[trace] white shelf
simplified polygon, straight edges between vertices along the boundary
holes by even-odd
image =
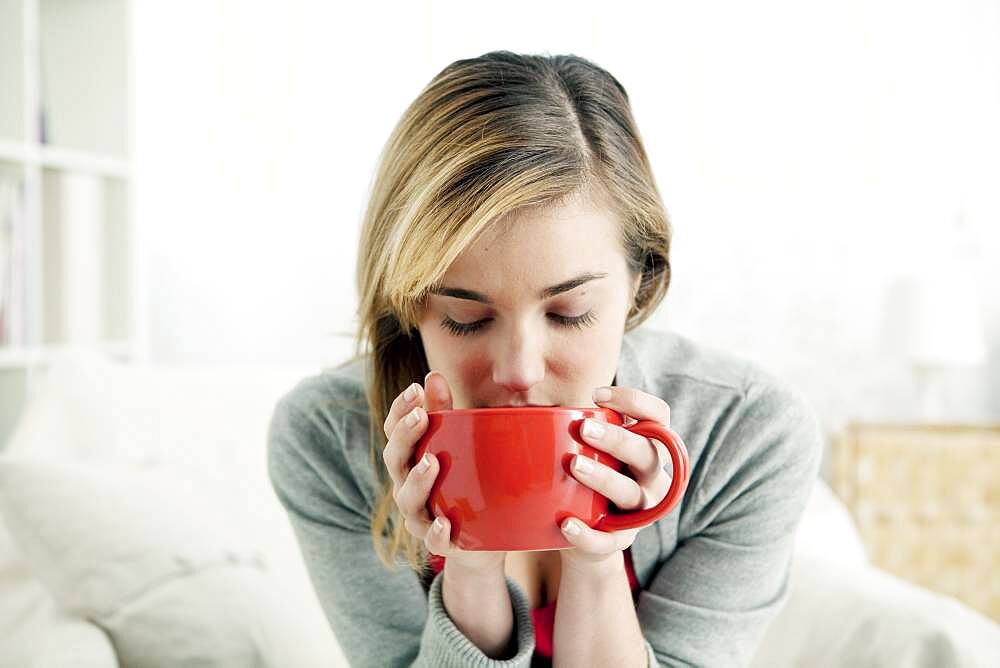
[[[63,355],[72,351],[74,347],[62,344],[49,344],[49,345],[25,347],[0,347],[0,369],[22,369],[27,367],[44,366],[54,357]],[[110,356],[127,359],[132,358],[134,350],[134,343],[128,340],[103,341],[86,348],[90,350],[97,350]]]
[[[29,162],[28,153],[23,143],[2,139],[0,139],[0,162],[25,163]]]
[[[26,367],[35,366],[43,362],[47,357],[50,352],[40,347],[22,348],[8,348],[0,348],[0,370],[5,369],[20,369]]]
[[[90,152],[53,146],[36,146],[0,139],[0,162],[20,163],[32,166],[36,165],[46,168],[94,174],[100,176],[123,179],[131,178],[131,166],[127,160],[110,156],[95,154]]]
[[[80,172],[86,172],[108,177],[127,178],[131,177],[131,169],[129,163],[125,160],[112,157],[92,154],[84,151],[46,146],[39,149],[39,164],[47,168],[62,169]]]
[[[131,53],[132,0],[0,0],[0,178],[13,183],[17,194],[11,248],[16,248],[15,315],[11,317],[6,347],[0,343],[0,446],[25,406],[38,375],[58,357],[78,351],[104,354],[130,362],[144,361],[148,335],[143,278],[142,235],[134,216],[132,155],[134,78],[129,60]]]

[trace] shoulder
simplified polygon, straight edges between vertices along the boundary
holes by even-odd
[[[626,335],[629,351],[623,351],[623,363],[633,360],[646,391],[664,399],[671,407],[671,427],[684,438],[692,458],[705,466],[711,462],[718,474],[753,459],[759,464],[762,457],[778,462],[793,458],[816,467],[822,452],[821,430],[815,412],[802,391],[758,362],[699,342],[675,332],[640,327]]]
[[[659,388],[685,383],[718,388],[721,392],[745,393],[747,388],[754,383],[781,385],[780,381],[759,364],[730,352],[708,345],[673,331],[641,327],[626,334],[623,345],[629,348],[628,354],[622,351],[626,362],[632,357],[649,384],[654,388]]]
[[[763,413],[787,412],[789,408],[809,412],[808,402],[800,390],[788,381],[779,377],[758,362],[696,341],[676,332],[650,328],[639,328],[626,334],[623,344],[622,365],[634,367],[638,382],[648,392],[704,412],[720,412],[737,407]]]
[[[324,424],[329,431],[342,431],[347,422],[362,418],[367,422],[368,411],[364,378],[364,357],[355,357],[340,366],[326,369],[300,380],[279,398],[275,407],[274,417],[287,420],[308,420]]]
[[[287,491],[294,487],[314,484],[336,489],[340,492],[354,490],[353,505],[372,499],[372,473],[369,461],[369,421],[364,379],[364,357],[357,357],[338,367],[326,369],[298,381],[277,400],[270,419],[267,438],[267,453],[269,476],[276,489]]]

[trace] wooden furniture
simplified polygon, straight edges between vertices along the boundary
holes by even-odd
[[[833,488],[849,508],[863,538],[873,565],[926,588],[955,597],[1000,622],[1000,426],[851,424],[833,443]]]

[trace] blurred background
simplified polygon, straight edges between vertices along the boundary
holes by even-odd
[[[355,317],[354,255],[362,212],[379,152],[402,111],[433,76],[452,61],[496,50],[582,55],[609,70],[626,88],[674,230],[671,291],[647,326],[667,328],[760,363],[802,390],[815,408],[829,439],[822,475],[865,524],[864,490],[882,461],[874,444],[871,466],[856,468],[866,424],[892,430],[888,470],[897,497],[911,495],[920,466],[940,468],[932,456],[973,467],[943,476],[964,487],[969,469],[984,475],[966,510],[987,525],[975,544],[1000,553],[996,518],[1000,395],[1000,6],[996,0],[870,0],[691,3],[508,2],[502,7],[455,2],[151,2],[119,0],[0,0],[0,435],[10,435],[52,361],[67,350],[89,350],[128,365],[315,368],[336,363],[350,351]]]
[[[8,391],[22,365],[40,359],[51,344],[95,342],[132,357],[165,363],[326,360],[337,350],[330,338],[352,330],[355,302],[353,271],[359,222],[378,153],[403,110],[435,73],[454,60],[495,49],[584,55],[611,71],[626,87],[675,232],[671,291],[650,324],[670,328],[764,363],[804,387],[831,430],[851,419],[920,419],[931,408],[935,419],[983,421],[1000,419],[1000,63],[998,2],[788,2],[634,5],[528,3],[500,14],[445,2],[334,6],[330,3],[3,1],[0,5],[0,172],[4,180],[4,351],[0,360]],[[11,420],[17,400],[4,396],[4,419]]]

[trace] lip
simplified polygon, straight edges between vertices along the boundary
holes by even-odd
[[[554,407],[557,405],[551,404],[539,404],[527,403],[525,404],[507,404],[493,405],[489,407],[494,408],[501,408],[524,407]]]
[[[604,414],[609,413],[610,409],[592,406],[539,405],[509,405],[507,406],[495,406],[429,411],[429,415],[440,413],[471,415],[488,415],[501,414],[505,412],[514,412],[527,414],[537,412],[542,413],[548,410],[555,410],[559,412],[580,413],[580,412]]]

